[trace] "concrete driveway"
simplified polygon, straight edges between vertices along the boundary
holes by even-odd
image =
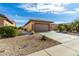
[[[72,35],[60,33],[57,33],[53,31],[48,32],[40,33],[41,35],[45,35],[47,37],[55,40],[62,43],[63,44],[58,45],[53,47],[53,46],[49,48],[36,52],[28,55],[29,56],[79,56],[79,36]]]

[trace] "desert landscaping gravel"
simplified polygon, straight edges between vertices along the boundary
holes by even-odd
[[[32,53],[39,51],[43,49],[50,48],[48,47],[54,46],[60,44],[61,44],[61,43],[54,40],[48,39],[46,41],[42,41],[40,40],[42,37],[43,36],[39,34],[36,34],[32,35],[26,35],[14,37],[12,38],[0,39],[0,56],[25,56]]]

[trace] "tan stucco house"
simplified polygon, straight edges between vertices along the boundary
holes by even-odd
[[[15,22],[14,21],[10,21],[7,17],[3,16],[0,16],[0,27],[5,26],[16,26]]]
[[[28,31],[33,31],[40,32],[44,32],[52,30],[52,24],[50,23],[54,23],[50,21],[38,20],[29,20],[23,27],[23,29],[26,29]]]

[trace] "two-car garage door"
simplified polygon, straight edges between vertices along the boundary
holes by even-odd
[[[40,32],[45,32],[49,30],[49,25],[47,24],[37,24],[39,23],[35,24],[34,29],[35,27],[35,31]]]

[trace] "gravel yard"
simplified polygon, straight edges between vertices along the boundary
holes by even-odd
[[[42,37],[43,36],[39,34],[35,34],[33,35],[28,35],[18,36],[13,38],[1,39],[0,40],[0,55],[5,56],[24,56],[31,53],[44,49],[46,49],[46,48],[60,44],[61,44],[61,43],[54,40],[48,39],[48,37],[46,41],[42,41],[40,40]]]

